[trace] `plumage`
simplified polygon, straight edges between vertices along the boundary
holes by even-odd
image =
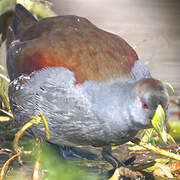
[[[32,18],[32,16],[27,17],[26,11],[21,8],[17,5],[14,18],[14,21],[20,21],[16,28],[14,24],[12,27],[17,35],[14,36],[18,38],[9,49],[8,64],[8,69],[14,71],[13,76],[10,72],[10,78],[13,79],[23,73],[28,74],[36,70],[39,70],[45,67],[56,67],[61,66],[67,68],[75,73],[76,83],[81,83],[87,80],[105,81],[111,78],[118,78],[122,76],[130,76],[131,69],[138,58],[135,52],[123,39],[118,36],[102,30],[98,28],[90,22],[87,19],[75,16],[62,16],[47,18],[38,21]]]
[[[15,38],[8,49],[7,58],[8,73],[12,81],[9,86],[9,94],[11,107],[15,120],[19,125],[23,125],[36,115],[43,114],[46,116],[50,130],[50,142],[61,145],[89,145],[101,147],[105,148],[114,144],[122,144],[132,139],[140,129],[145,129],[153,126],[151,122],[159,104],[163,107],[167,119],[169,95],[166,86],[160,81],[152,78],[150,73],[138,58],[136,52],[123,39],[118,36],[102,30],[98,28],[86,19],[76,16],[59,16],[50,18],[46,18],[38,21],[24,8],[17,4],[13,21],[11,26]],[[45,134],[43,125],[34,125],[33,128],[36,134],[44,138]],[[104,157],[106,151],[103,151]]]

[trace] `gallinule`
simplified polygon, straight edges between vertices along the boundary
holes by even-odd
[[[103,148],[102,155],[115,167],[119,166],[119,162],[110,154],[111,145],[120,145],[130,140],[136,135],[139,130],[152,127],[152,118],[160,105],[165,112],[167,119],[169,98],[166,86],[160,81],[152,78],[150,73],[138,58],[136,53],[125,40],[118,36],[102,30],[98,28],[86,19],[78,16],[59,16],[38,20],[20,4],[17,3],[13,20],[11,25],[11,29],[14,35],[14,40],[9,47],[7,55],[7,64],[9,76],[12,81],[9,86],[9,93],[11,108],[14,115],[14,119],[19,125],[23,125],[32,119],[34,115],[42,114],[46,116],[50,130],[50,142],[59,145],[68,145],[72,146],[81,145],[90,145]],[[33,130],[39,137],[45,137],[45,133],[44,124],[33,125]]]

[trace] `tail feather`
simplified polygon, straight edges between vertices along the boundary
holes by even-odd
[[[12,29],[14,34],[14,38],[15,40],[19,39],[21,33],[25,31],[25,30],[36,22],[37,22],[37,20],[26,8],[25,9],[22,5],[18,4],[16,6],[14,15],[11,26]]]

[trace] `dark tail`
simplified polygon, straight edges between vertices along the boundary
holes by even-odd
[[[37,19],[25,8],[21,5],[19,4],[17,4],[15,10],[14,16],[12,22],[11,27],[13,31],[14,35],[14,40],[19,39],[20,34],[23,32],[32,25],[36,22],[37,22]]]

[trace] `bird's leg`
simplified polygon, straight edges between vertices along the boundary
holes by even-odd
[[[107,147],[103,147],[101,154],[102,154],[103,158],[113,166],[113,169],[109,170],[110,171],[105,172],[105,174],[108,178],[112,176],[114,174],[115,170],[121,166],[125,167],[126,169],[126,166],[132,163],[136,158],[137,157],[133,156],[130,158],[124,161],[120,161],[114,157],[111,153],[111,146],[105,146]]]
[[[111,152],[112,148],[111,150],[111,146],[107,146],[103,147],[103,148],[101,153],[104,159],[112,165],[115,169],[121,166],[124,166],[125,168],[125,164],[122,162],[121,162],[112,155]]]
[[[123,162],[125,165],[125,166],[129,165],[136,160],[136,155],[134,155],[128,159],[123,161]]]
[[[107,146],[103,147],[103,148],[102,152],[101,152],[104,159],[112,165],[115,169],[121,166],[125,167],[130,164],[134,161],[135,161],[136,157],[135,155],[124,161],[120,161],[114,157],[111,153],[111,146]]]
[[[93,160],[97,159],[98,156],[96,156],[98,155],[91,152],[90,151],[75,147],[70,146],[56,145],[57,150],[61,157],[63,157],[65,159],[73,159],[75,158],[80,159],[84,159],[84,158],[89,160]]]

